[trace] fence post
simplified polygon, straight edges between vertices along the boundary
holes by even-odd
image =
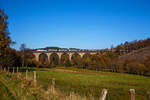
[[[107,89],[103,89],[101,93],[100,100],[105,100],[107,93]]]
[[[34,71],[34,86],[36,86],[36,71]]]
[[[13,75],[15,71],[14,67],[13,66]]]
[[[53,93],[55,93],[55,78],[52,79],[52,84],[51,88]]]
[[[135,89],[130,89],[130,92],[131,100],[135,100]]]
[[[6,67],[4,67],[4,72],[6,72]]]
[[[8,74],[9,72],[9,66],[8,68]]]
[[[147,100],[150,100],[150,91],[148,91],[147,94]]]
[[[9,71],[9,66],[8,68],[8,73]]]
[[[28,70],[26,70],[26,81],[28,78]]]

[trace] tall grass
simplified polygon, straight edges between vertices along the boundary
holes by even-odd
[[[94,98],[92,97],[88,98],[84,96],[84,97],[81,96],[72,92],[68,95],[65,94],[65,93],[58,90],[54,91],[53,92],[50,86],[49,86],[46,88],[45,89],[42,85],[38,84],[35,87],[34,84],[32,77],[29,76],[27,80],[26,80],[24,76],[20,74],[8,74],[5,72],[1,72],[0,75],[0,100],[94,100]]]
[[[106,99],[107,100],[129,100],[130,95],[129,93],[129,89],[134,88],[136,91],[136,100],[146,100],[146,93],[150,88],[150,78],[148,77],[118,73],[104,72],[94,71],[81,69],[71,68],[64,68],[61,67],[57,68],[48,69],[44,68],[40,69],[34,68],[28,68],[29,72],[28,74],[29,78],[28,80],[25,80],[25,72],[26,68],[21,69],[20,71],[24,71],[20,75],[16,74],[12,75],[4,73],[0,73],[0,83],[1,88],[3,87],[7,87],[7,91],[5,89],[1,90],[9,93],[7,95],[11,99],[6,99],[9,100],[13,100],[13,98],[17,100],[69,100],[98,100],[100,96],[102,89],[104,88],[108,89],[108,93]],[[51,81],[54,77],[56,80],[56,92],[51,91]],[[37,85],[38,86],[34,87],[33,82],[33,71],[35,71],[36,69],[37,77]]]
[[[51,85],[51,79],[54,78],[56,79],[56,89],[65,93],[68,95],[72,92],[76,93],[82,96],[86,96],[88,97],[92,95],[95,99],[99,99],[99,97],[103,88],[107,88],[108,90],[107,100],[128,100],[130,95],[129,93],[129,89],[134,88],[136,91],[136,100],[145,100],[146,98],[146,93],[149,89],[150,91],[150,78],[148,77],[141,76],[137,75],[132,75],[120,73],[103,72],[87,70],[82,69],[70,68],[54,68],[52,69],[45,69],[37,70],[37,80],[39,84],[41,84],[46,88]],[[31,75],[34,73],[30,72],[30,76]]]

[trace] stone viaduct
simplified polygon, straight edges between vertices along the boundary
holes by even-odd
[[[33,54],[35,56],[35,60],[38,61],[39,61],[39,58],[41,54],[46,54],[49,62],[50,62],[51,55],[54,53],[57,54],[57,55],[59,59],[59,61],[60,61],[63,54],[68,54],[70,62],[71,60],[73,55],[76,53],[82,58],[84,55],[88,53],[89,54],[94,55],[92,54],[96,54],[99,52],[97,51],[46,51],[48,52],[42,51],[34,51]]]

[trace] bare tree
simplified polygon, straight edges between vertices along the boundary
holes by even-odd
[[[22,61],[22,67],[24,67],[25,57],[25,50],[26,46],[23,42],[23,44],[21,44],[20,51],[21,51]]]

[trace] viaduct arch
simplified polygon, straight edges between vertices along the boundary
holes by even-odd
[[[64,53],[68,54],[70,62],[72,59],[72,57],[76,52],[82,59],[84,55],[88,53],[89,54],[94,55],[92,54],[96,54],[99,52],[95,51],[90,51],[86,52],[88,51],[83,52],[85,51],[80,52],[82,51],[72,52],[59,52],[61,51],[56,52],[52,52],[48,51],[48,52],[34,51],[33,54],[35,56],[35,60],[38,61],[39,61],[39,58],[41,54],[46,54],[47,56],[48,61],[51,62],[51,55],[54,53],[56,53],[58,57],[60,63],[61,59],[61,58]]]

